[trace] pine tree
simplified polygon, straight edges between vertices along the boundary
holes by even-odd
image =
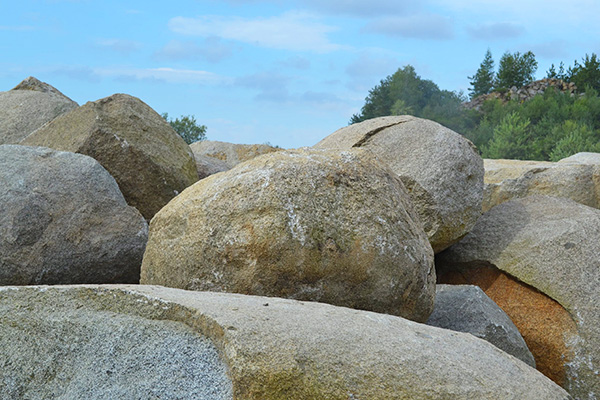
[[[494,85],[495,78],[494,67],[494,63],[491,52],[488,48],[486,52],[484,59],[479,68],[474,76],[469,77],[472,88],[469,89],[470,97],[474,98],[481,95],[490,93]]]

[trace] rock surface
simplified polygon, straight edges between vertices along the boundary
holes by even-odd
[[[107,169],[116,180],[129,205],[136,207],[148,220],[169,201],[186,188],[198,180],[194,157],[189,147],[162,117],[139,99],[125,94],[117,94],[94,102],[90,102],[66,114],[62,115],[36,131],[24,140],[21,144],[50,147],[54,149],[79,153],[91,156]]]
[[[421,218],[434,250],[437,253],[456,242],[468,232],[480,215],[483,189],[483,162],[472,143],[460,135],[434,122],[410,116],[397,116],[372,119],[340,129],[313,146],[322,149],[347,149],[358,147],[370,150],[382,161],[388,164],[400,177],[408,190]]]
[[[470,268],[492,266],[531,286],[560,304],[569,314],[576,325],[576,335],[569,337],[569,332],[563,332],[569,353],[563,355],[562,365],[566,376],[565,388],[575,397],[583,399],[594,398],[595,393],[600,393],[600,323],[600,308],[598,304],[600,300],[600,211],[574,202],[568,199],[543,196],[532,196],[510,201],[495,207],[482,216],[470,234],[439,257],[436,263],[440,269],[453,269],[461,271],[463,275],[468,275]],[[529,315],[535,314],[536,310],[532,308]],[[535,350],[529,346],[536,358]],[[515,322],[509,311],[505,310]]]
[[[535,368],[535,361],[518,329],[504,311],[477,286],[473,285],[441,285],[436,286],[436,296],[434,310],[427,322],[428,325],[468,333],[492,343],[497,347],[514,356],[531,366]]]
[[[257,156],[283,150],[266,144],[239,144],[217,141],[203,140],[191,144],[190,147],[196,157],[203,156],[214,158],[223,161],[230,169],[238,164],[249,160]]]
[[[392,316],[308,302],[220,293],[192,292],[158,287],[133,286],[39,287],[4,288],[0,292],[0,364],[0,381],[10,384],[0,386],[0,390],[29,394],[36,398],[52,399],[67,390],[77,398],[106,398],[95,393],[140,393],[126,398],[147,398],[164,388],[156,399],[186,399],[166,389],[206,389],[210,384],[223,388],[222,397],[193,397],[212,399],[229,398],[222,366],[209,342],[214,344],[227,369],[234,399],[287,400],[326,399],[333,400],[424,399],[570,399],[567,393],[538,372],[486,342],[467,334],[435,328]],[[180,379],[172,386],[174,364],[179,361]],[[136,380],[141,389],[131,387],[130,377]],[[115,353],[125,355],[111,365]],[[217,371],[203,371],[198,369],[217,366]],[[122,379],[108,371],[123,372]],[[54,357],[56,353],[66,355],[66,360]],[[123,368],[140,365],[140,370]],[[158,336],[154,327],[161,327]],[[36,350],[36,357],[27,357]]]
[[[304,149],[297,151],[282,151],[261,156],[241,164],[230,170],[204,179],[185,191],[159,212],[151,222],[149,240],[143,261],[141,282],[194,290],[222,291],[309,300],[399,315],[424,322],[432,311],[435,288],[435,273],[432,249],[403,186],[396,175],[367,152],[359,150],[334,152]]]
[[[485,173],[484,180],[485,185],[484,189],[483,210],[487,211],[497,205],[514,198],[520,198],[536,194],[568,198],[591,207],[600,208],[600,161],[593,162],[593,153],[581,153],[556,163],[550,162],[511,160],[484,160]]]
[[[139,281],[139,272],[148,232],[147,224],[136,209],[127,205],[114,179],[98,162],[87,156],[48,149],[16,145],[0,145],[0,285],[56,284],[79,283],[134,283]]]
[[[6,92],[0,92],[0,144],[16,144],[35,130],[59,115],[78,107],[76,103],[51,86],[38,80],[33,77],[29,77],[11,90]]]
[[[219,172],[223,172],[229,170],[230,168],[225,161],[220,160],[216,158],[198,154],[195,154],[195,158],[198,175],[199,175],[199,179],[203,179],[209,176]]]

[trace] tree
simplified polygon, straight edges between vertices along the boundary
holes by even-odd
[[[499,67],[495,83],[495,90],[502,89],[507,89],[516,86],[517,88],[521,87],[534,80],[534,76],[538,65],[534,55],[530,50],[528,52],[522,55],[518,52],[512,54],[508,52],[504,53],[499,63]]]
[[[582,60],[583,65],[575,61],[574,66],[570,71],[571,74],[570,79],[580,90],[587,90],[588,87],[598,91],[600,90],[600,62],[594,52],[591,56],[586,55]]]
[[[570,78],[565,71],[563,62],[559,63],[559,68],[557,72],[553,63],[546,74],[546,78],[552,78],[559,79],[567,81],[571,79]]]
[[[474,76],[469,77],[472,88],[469,88],[470,97],[471,99],[481,95],[487,94],[491,92],[494,85],[495,76],[494,69],[494,63],[491,52],[488,48],[486,52],[484,59],[479,68]]]
[[[197,121],[193,115],[186,116],[182,116],[174,120],[169,118],[168,113],[164,113],[161,115],[184,140],[188,144],[207,139],[206,138],[206,133],[207,127],[204,125],[198,125]]]
[[[511,112],[504,117],[500,124],[494,130],[493,138],[483,150],[483,154],[485,158],[491,158],[496,159],[500,158],[513,159],[527,159],[531,151],[532,139],[531,141],[530,121],[522,117],[516,112]]]

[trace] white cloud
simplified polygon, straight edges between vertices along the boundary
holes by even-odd
[[[352,63],[347,66],[346,73],[353,78],[376,77],[384,77],[393,73],[400,66],[397,58],[391,56],[372,53],[372,52],[365,51],[360,54]]]
[[[470,36],[476,39],[489,41],[490,40],[499,40],[518,37],[525,33],[525,27],[514,23],[506,22],[482,24],[475,26],[467,27],[467,31]]]
[[[96,41],[96,45],[103,48],[109,49],[116,52],[123,54],[129,54],[138,50],[143,46],[140,42],[122,39],[100,39]]]
[[[317,10],[337,15],[342,14],[363,17],[368,17],[395,14],[402,14],[414,10],[419,7],[419,3],[409,0],[373,0],[369,1],[361,0],[302,0],[301,3]]]
[[[219,62],[228,57],[232,54],[233,46],[216,37],[209,37],[204,39],[200,44],[193,41],[183,41],[173,40],[166,44],[162,49],[154,54],[158,59],[169,60],[191,60],[200,58],[213,63]]]
[[[330,52],[341,48],[328,39],[327,34],[336,30],[338,28],[317,22],[314,17],[305,13],[289,12],[279,16],[251,19],[239,17],[203,16],[195,18],[181,17],[172,18],[169,22],[169,28],[173,31],[180,34],[205,37],[214,36],[246,43],[263,47],[299,51]]]
[[[118,67],[114,68],[93,68],[94,75],[111,78],[142,80],[151,80],[162,81],[170,83],[181,83],[207,85],[215,85],[229,83],[230,79],[211,72],[199,70],[188,70],[168,68],[139,68]]]
[[[432,14],[428,15],[422,14],[412,16],[404,17],[391,16],[379,18],[367,23],[363,29],[363,32],[383,34],[390,36],[397,36],[406,38],[423,39],[444,40],[453,38],[454,34],[452,24],[449,18],[439,15]]]

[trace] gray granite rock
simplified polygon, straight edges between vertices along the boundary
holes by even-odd
[[[535,368],[535,361],[524,340],[517,328],[511,320],[478,286],[470,285],[445,285],[441,284],[436,286],[436,297],[434,310],[427,322],[428,325],[457,331],[470,333],[493,344],[508,353],[518,358],[529,365]]]

